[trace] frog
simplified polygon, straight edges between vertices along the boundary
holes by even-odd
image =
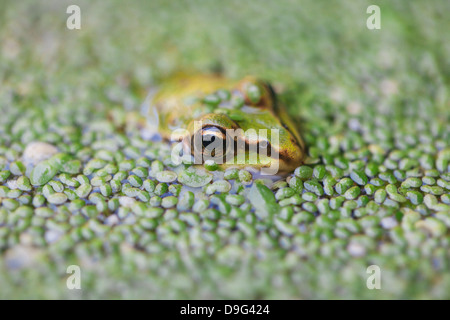
[[[276,175],[286,175],[302,164],[305,159],[305,145],[293,118],[288,114],[284,105],[279,101],[278,96],[270,83],[254,76],[247,76],[237,80],[227,78],[218,74],[200,74],[198,75],[178,75],[167,80],[147,98],[145,103],[148,126],[164,140],[178,143],[180,150],[194,159],[194,164],[201,165],[208,161],[217,163],[221,171],[230,168],[245,168]]]

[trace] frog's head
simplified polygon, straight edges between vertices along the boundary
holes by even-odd
[[[183,141],[183,149],[193,155],[196,163],[200,164],[209,159],[213,160],[223,168],[234,167],[252,167],[260,169],[267,174],[281,174],[290,172],[300,165],[305,155],[303,142],[285,111],[279,104],[271,86],[252,77],[248,77],[236,83],[223,83],[211,91],[205,93],[201,99],[184,99],[183,102],[172,100],[172,105],[184,104],[174,108],[171,113],[163,113],[162,119],[168,128],[183,128],[182,133],[176,136],[172,135],[172,139]],[[210,78],[207,86],[213,85]]]

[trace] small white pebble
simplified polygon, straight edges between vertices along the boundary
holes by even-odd
[[[35,165],[42,161],[47,159],[51,157],[55,154],[58,153],[58,149],[54,146],[50,144],[43,142],[32,142],[28,144],[23,153],[23,160],[26,164]]]

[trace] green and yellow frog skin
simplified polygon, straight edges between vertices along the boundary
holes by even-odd
[[[163,139],[183,141],[183,148],[194,155],[194,151],[206,153],[211,140],[219,139],[223,144],[225,150],[232,150],[232,154],[223,155],[224,161],[219,165],[223,169],[234,167],[251,167],[259,169],[274,166],[278,168],[277,174],[285,174],[291,172],[302,163],[305,155],[305,149],[304,144],[292,120],[283,107],[278,101],[273,89],[269,84],[250,76],[238,81],[233,81],[218,75],[198,75],[194,76],[178,76],[174,77],[161,86],[148,102],[150,106],[147,111],[149,122],[159,133]],[[237,145],[238,140],[241,147],[240,160],[235,150],[230,149],[231,144]],[[231,132],[230,128],[239,134],[227,140],[227,132]],[[269,152],[262,152],[263,148],[270,148]],[[272,137],[273,132],[277,132],[278,138]],[[262,135],[258,132],[267,132],[267,135]],[[212,151],[213,156],[221,157]],[[181,132],[176,136],[173,132]],[[242,152],[246,153],[243,158]]]

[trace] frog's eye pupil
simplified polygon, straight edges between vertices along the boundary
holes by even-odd
[[[206,148],[214,142],[216,138],[216,136],[212,135],[203,135],[203,137],[202,144],[204,148]]]
[[[208,152],[212,152],[213,155],[217,155],[221,154],[225,151],[226,145],[226,140],[223,132],[220,128],[216,127],[207,127],[202,129],[202,146],[203,150]]]

